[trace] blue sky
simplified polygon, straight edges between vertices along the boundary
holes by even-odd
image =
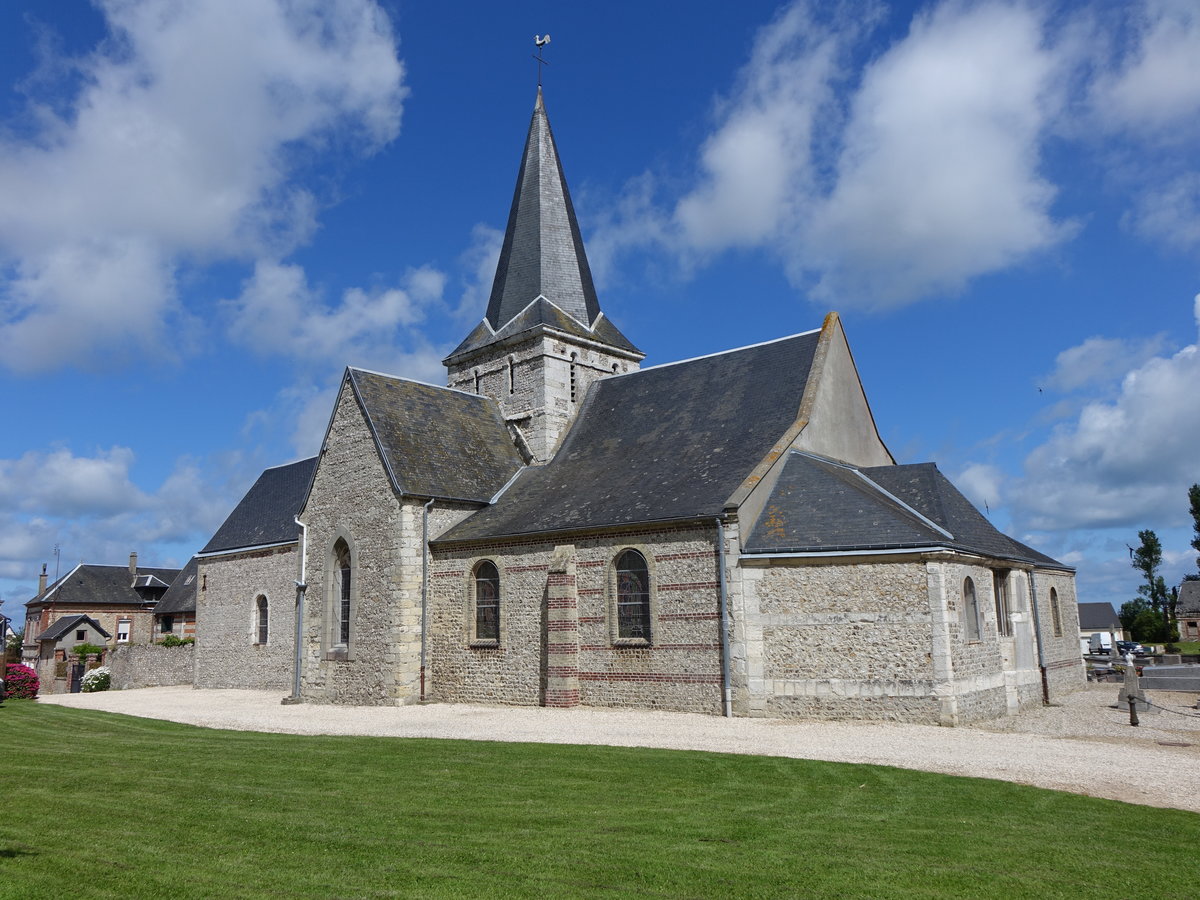
[[[1163,538],[1169,582],[1195,570],[1185,489],[1200,478],[1200,153],[1200,13],[1189,0],[1081,4],[971,3],[412,3],[359,0],[109,0],[92,4],[9,0],[0,10],[0,596],[10,616],[33,594],[42,562],[65,571],[78,562],[181,564],[201,547],[261,469],[315,452],[343,366],[352,364],[443,383],[441,359],[482,316],[536,89],[533,35],[551,32],[545,98],[606,312],[657,364],[816,328],[830,308],[840,311],[881,433],[900,462],[935,461],[1002,529],[1079,568],[1080,600],[1125,601],[1138,586],[1125,549],[1148,526]]]

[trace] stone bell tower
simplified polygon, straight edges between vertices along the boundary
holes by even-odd
[[[531,464],[547,462],[594,379],[637,369],[644,356],[600,310],[578,225],[539,87],[486,316],[445,361],[449,387],[489,396],[498,401],[516,443]]]

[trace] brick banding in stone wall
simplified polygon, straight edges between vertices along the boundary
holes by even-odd
[[[592,588],[588,589],[580,589],[576,592],[582,596],[594,596],[603,594],[604,590],[601,588]]]
[[[712,620],[716,620],[720,618],[719,613],[664,613],[659,615],[659,620],[689,621]]]
[[[549,566],[544,564],[542,565],[532,565],[508,567],[503,568],[506,574],[511,574],[536,571],[548,571]]]
[[[603,616],[581,616],[578,620],[580,624],[603,624],[607,619]]]
[[[580,672],[578,677],[582,680],[593,681],[698,684],[720,684],[720,675],[680,674],[648,673],[585,672]]]
[[[578,568],[586,568],[603,566],[608,563],[604,560],[593,560],[589,561],[584,561],[576,563]]]
[[[576,631],[576,622],[567,620],[569,621],[551,621],[546,623],[546,627],[547,631]]]
[[[656,562],[685,559],[715,559],[717,555],[715,551],[701,551],[699,552],[677,553],[658,555],[653,556]]]
[[[637,650],[656,651],[664,651],[669,650],[673,651],[686,650],[716,651],[720,649],[720,644],[682,643],[675,643],[671,644],[658,644],[650,646],[636,648]],[[579,649],[583,651],[601,652],[614,649],[612,645],[606,644],[594,644],[590,645],[581,645]]]
[[[552,598],[547,600],[547,605],[548,609],[575,609],[577,605],[575,598]]]
[[[714,581],[712,582],[680,583],[681,584],[666,584],[660,585],[659,590],[664,591],[694,590],[703,589],[717,589],[718,583]]]

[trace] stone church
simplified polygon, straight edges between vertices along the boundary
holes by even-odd
[[[198,560],[196,685],[291,687],[291,702],[399,705],[418,701],[639,707],[729,715],[883,719],[951,725],[1010,714],[1082,684],[1074,574],[1070,568],[1001,533],[931,464],[898,465],[877,431],[839,316],[830,312],[819,328],[758,345],[643,369],[644,355],[600,307],[539,87],[490,299],[483,320],[446,359],[448,388],[355,368],[346,370],[318,457],[266,472]]]

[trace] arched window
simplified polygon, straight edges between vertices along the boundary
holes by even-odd
[[[339,538],[334,547],[335,569],[335,584],[334,611],[335,627],[333,631],[334,643],[341,646],[348,646],[350,636],[351,596],[352,569],[350,550],[345,540]]]
[[[623,552],[617,560],[616,571],[618,638],[651,640],[649,574],[646,560],[638,551],[630,549]]]
[[[979,613],[974,581],[969,577],[964,580],[963,587],[963,623],[967,641],[980,641],[980,632]]]
[[[1010,615],[1009,585],[1008,570],[993,570],[993,583],[998,632],[1002,636],[1011,638],[1013,634],[1012,623]]]
[[[259,595],[256,599],[256,632],[257,638],[256,643],[265,645],[268,641],[268,602],[265,595]]]
[[[483,561],[476,568],[474,577],[475,591],[475,639],[481,641],[499,641],[499,620],[500,584],[498,570],[491,561]]]
[[[1062,637],[1062,632],[1061,614],[1058,596],[1055,588],[1051,588],[1050,595],[1050,604],[1054,637]]]
[[[513,394],[515,391],[515,365],[513,357],[509,356],[507,361],[508,369],[508,380],[509,394]]]
[[[570,356],[569,387],[570,385],[570,400],[572,403],[576,402],[577,396],[577,376],[576,369],[577,365],[578,353],[572,352]]]

